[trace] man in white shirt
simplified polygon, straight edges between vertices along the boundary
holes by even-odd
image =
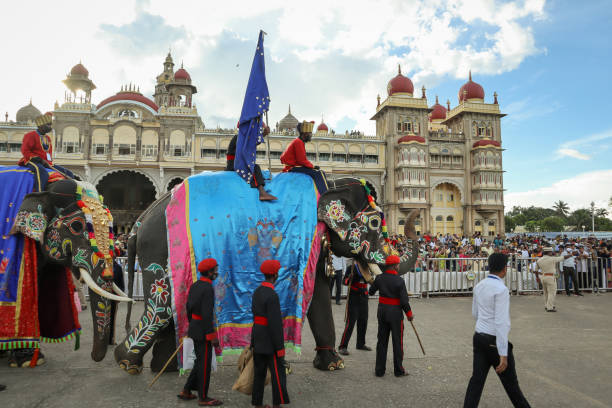
[[[335,298],[337,306],[341,304],[340,300],[341,298],[342,284],[342,280],[343,274],[346,268],[346,262],[345,258],[336,256],[337,255],[332,254],[332,263],[335,273],[334,277],[330,279],[330,295],[333,291],[334,283],[336,286],[336,293]]]
[[[573,246],[567,245],[561,255],[564,257],[563,266],[563,270],[565,289],[567,296],[571,296],[569,281],[571,276],[574,291],[576,296],[583,296],[579,289],[578,280],[576,270],[576,266],[575,257],[574,253],[575,249]]]
[[[507,256],[501,253],[493,253],[488,259],[490,274],[474,287],[472,312],[476,322],[475,333],[473,339],[473,372],[465,395],[464,408],[477,407],[481,396],[490,367],[494,367],[514,407],[530,407],[519,386],[515,368],[512,343],[507,340],[510,329],[509,300],[509,292],[503,281],[506,274]]]
[[[476,248],[476,252],[480,252],[480,248],[482,245],[482,241],[480,237],[481,236],[476,236],[474,240],[474,245]]]

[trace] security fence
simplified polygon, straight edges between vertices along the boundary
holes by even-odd
[[[476,284],[487,276],[488,272],[487,258],[427,258],[419,262],[419,267],[403,276],[409,293],[414,296],[447,295],[470,295]],[[610,258],[597,258],[593,259],[578,260],[576,267],[577,271],[578,287],[581,291],[590,291],[594,292],[612,290],[612,263]],[[507,270],[504,282],[512,294],[520,294],[537,293],[541,291],[541,285],[537,280],[534,272],[537,268],[536,262],[538,258],[523,258],[511,256],[508,261]],[[144,297],[142,278],[142,274],[138,268],[134,273],[133,290],[133,299],[141,301]],[[127,258],[119,257],[117,261],[123,270],[124,282],[128,283]],[[559,266],[557,272],[557,286],[560,291],[565,290],[564,274]],[[342,285],[342,297],[347,295],[347,287]],[[570,279],[570,289],[573,289],[574,282]]]

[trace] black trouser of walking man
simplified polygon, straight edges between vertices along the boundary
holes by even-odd
[[[569,284],[570,274],[572,279],[573,287],[574,291],[576,295],[580,295],[579,286],[577,275],[575,267],[570,267],[564,266],[563,269],[564,281],[566,294],[569,296],[571,292]]]
[[[481,333],[475,333],[473,339],[473,373],[468,385],[464,402],[464,408],[478,407],[481,396],[490,367],[497,367],[500,362],[495,336]],[[512,343],[508,342],[507,368],[502,373],[498,374],[504,388],[514,407],[526,408],[530,407],[519,386],[515,368]]]
[[[335,298],[336,304],[340,304],[341,295],[342,287],[342,271],[340,270],[335,270],[335,275],[330,281],[330,294],[333,295],[333,291],[334,285],[335,283],[336,289],[336,293]]]
[[[263,405],[264,388],[267,371],[270,370],[273,396],[273,405],[277,406],[283,404],[289,404],[290,401],[287,389],[286,374],[284,363],[276,354],[267,354],[253,353],[254,371],[254,379],[252,393],[252,405],[259,406]]]
[[[201,401],[207,398],[210,380],[212,352],[213,347],[210,341],[205,340],[203,341],[194,340],[194,349],[196,357],[193,368],[184,387],[185,390],[197,390]]]
[[[346,350],[356,322],[357,324],[357,336],[356,349],[365,349],[365,343],[368,315],[368,298],[367,294],[361,294],[350,288],[347,300],[347,319],[339,347],[340,350]]]

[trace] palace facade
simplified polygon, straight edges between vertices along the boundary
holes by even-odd
[[[365,178],[375,186],[391,231],[401,231],[404,219],[412,208],[420,211],[417,228],[419,233],[470,233],[478,231],[490,236],[503,231],[503,183],[500,112],[495,93],[493,103],[484,103],[484,89],[470,79],[459,91],[458,105],[452,109],[436,103],[429,108],[423,87],[421,97],[415,97],[411,80],[399,73],[388,83],[386,100],[377,99],[376,111],[372,119],[376,121],[376,135],[368,136],[358,132],[337,134],[321,121],[306,148],[309,159],[326,171],[330,179],[348,176]],[[153,100],[143,95],[135,85],[127,84],[116,93],[93,105],[91,92],[96,88],[86,68],[80,63],[74,66],[63,82],[67,88],[63,104],[56,103],[53,110],[54,161],[70,169],[81,178],[94,184],[105,198],[120,232],[127,231],[141,212],[153,201],[188,176],[203,171],[217,171],[225,168],[225,151],[236,129],[206,128],[192,99],[197,90],[187,70],[183,66],[175,71],[172,58],[169,53],[163,64],[163,70],[157,77]],[[8,113],[0,124],[0,165],[12,165],[19,161],[22,136],[35,128],[33,119],[42,113],[30,103],[18,111],[14,121],[9,121]],[[269,136],[269,153],[265,143],[258,146],[257,157],[263,170],[281,171],[280,155],[296,136],[297,119],[289,109],[287,115],[277,123]]]

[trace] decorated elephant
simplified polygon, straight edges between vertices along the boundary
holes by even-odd
[[[76,338],[76,348],[79,344],[80,328],[74,297],[73,275],[85,282],[90,289],[90,304],[94,326],[92,360],[102,361],[112,337],[116,301],[132,301],[113,284],[112,260],[114,248],[112,229],[112,217],[92,185],[73,180],[59,180],[49,184],[45,192],[32,193],[33,175],[19,167],[0,168],[0,205],[2,209],[2,240],[0,286],[0,349],[13,350],[12,366],[36,365],[42,356],[39,350],[40,342],[58,342]]]
[[[206,257],[214,256],[220,264],[220,277],[214,282],[216,298],[215,311],[217,317],[221,347],[231,349],[249,344],[251,316],[250,295],[263,278],[257,265],[264,259],[279,259],[286,271],[281,270],[276,286],[282,305],[284,299],[296,299],[296,325],[286,324],[284,328],[286,343],[290,337],[299,343],[302,317],[307,317],[316,343],[315,367],[324,370],[343,368],[344,363],[335,350],[335,332],[329,293],[330,251],[337,255],[357,259],[364,277],[371,281],[384,264],[387,254],[398,253],[386,237],[384,215],[375,202],[376,194],[371,185],[362,180],[348,178],[336,180],[317,201],[316,190],[310,178],[303,174],[283,173],[273,178],[267,186],[279,199],[277,203],[260,203],[255,193],[234,173],[222,172],[192,176],[156,201],[139,217],[128,240],[128,273],[132,281],[136,256],[141,268],[145,299],[145,310],[135,328],[130,327],[130,304],[126,324],[126,337],[115,349],[114,356],[120,367],[132,374],[140,373],[144,354],[153,346],[152,370],[159,370],[175,349],[184,333],[180,327],[185,307],[185,296],[179,297],[176,292],[185,292],[197,276],[193,266]],[[399,252],[401,256],[400,273],[405,273],[413,268],[418,253],[412,213],[404,232],[411,242]],[[293,265],[294,260],[303,258],[304,262]],[[287,320],[292,312],[282,311]],[[181,217],[187,219],[187,224],[182,226]],[[233,213],[228,207],[237,207]],[[181,216],[176,218],[177,208]]]

